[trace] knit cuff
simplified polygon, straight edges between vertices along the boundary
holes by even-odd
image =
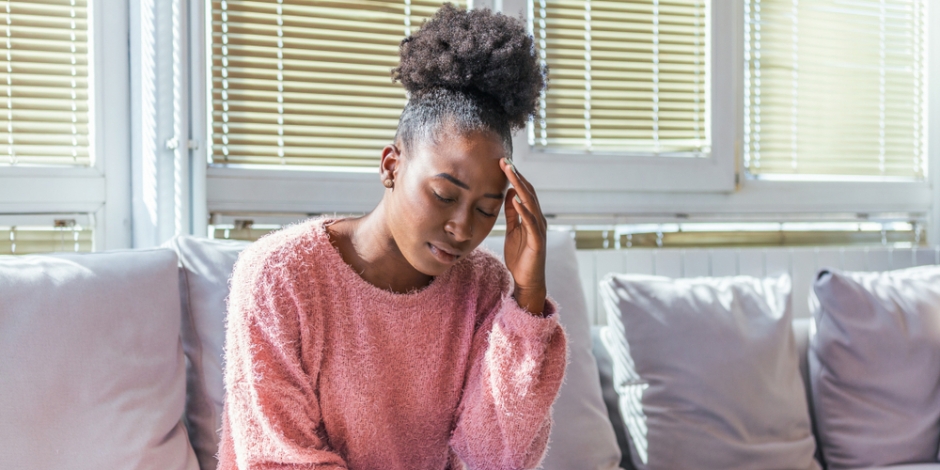
[[[551,297],[547,296],[542,316],[535,315],[520,306],[514,297],[510,295],[503,299],[504,305],[503,314],[499,320],[504,330],[514,335],[525,337],[537,338],[542,341],[547,342],[550,337],[560,325],[558,321],[558,306]]]

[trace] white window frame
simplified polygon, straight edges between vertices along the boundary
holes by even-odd
[[[735,111],[743,105],[743,94],[736,94],[737,89],[743,89],[743,8],[735,8],[732,2],[725,0],[710,0],[708,7],[711,17],[710,36],[706,44],[709,48],[709,77],[707,81],[711,87],[707,103],[711,150],[705,157],[671,157],[657,156],[651,153],[607,154],[540,150],[530,146],[525,132],[521,132],[514,137],[514,158],[536,187],[545,190],[574,191],[622,191],[624,187],[636,191],[671,192],[732,192],[735,187],[735,142],[740,140],[743,113]],[[512,15],[532,15],[530,0],[503,0],[503,11]]]
[[[630,216],[659,217],[665,221],[698,216],[725,216],[730,220],[741,217],[785,217],[834,214],[931,214],[929,233],[931,243],[940,243],[940,201],[932,187],[940,183],[940,126],[929,127],[927,182],[791,180],[746,179],[742,167],[744,62],[744,1],[711,0],[711,76],[712,92],[710,98],[711,156],[703,158],[681,158],[638,156],[593,156],[540,153],[530,150],[524,130],[514,138],[514,158],[522,171],[535,185],[546,214],[604,214],[620,220]],[[367,212],[377,204],[383,191],[376,171],[356,171],[276,170],[206,166],[203,179],[200,165],[194,165],[194,197],[205,197],[205,213],[278,213]],[[204,19],[209,7],[206,0],[194,0],[192,37],[203,40],[192,48],[192,129],[202,142],[208,142],[208,78],[204,61],[212,55]],[[527,11],[527,0],[475,0],[475,8],[486,7],[512,14]],[[929,28],[929,76],[940,77],[940,30]],[[929,87],[929,112],[935,123],[940,115],[940,87]],[[932,1],[927,24],[940,24],[940,9]],[[193,161],[207,161],[206,145],[200,145]],[[205,233],[207,226],[196,223],[195,233]]]
[[[94,247],[96,251],[131,247],[130,214],[130,159],[128,155],[130,132],[128,106],[128,0],[90,0],[89,70],[92,101],[89,105],[92,136],[90,143],[93,165],[86,167],[0,166],[0,213],[7,224],[33,225],[47,220],[50,227],[54,219],[73,218],[83,225],[92,225],[94,230]]]
[[[940,245],[940,26],[940,1],[930,0],[927,6],[927,17],[928,50],[927,65],[928,79],[926,83],[928,96],[927,152],[928,168],[927,179],[933,191],[929,198],[930,216],[928,231],[928,240],[931,245]],[[933,87],[929,77],[933,77]]]
[[[192,197],[194,187],[205,188],[204,161],[193,161],[194,150],[200,143],[192,138],[191,115],[199,110],[189,95],[200,90],[190,82],[190,51],[193,44],[203,42],[189,39],[190,19],[194,4],[203,5],[202,0],[130,0],[130,112],[132,125],[130,147],[133,224],[133,245],[139,248],[157,246],[178,235],[193,234],[194,207],[204,204],[205,196]],[[194,171],[201,176],[193,178]]]

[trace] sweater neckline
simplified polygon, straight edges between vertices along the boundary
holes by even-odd
[[[400,293],[379,287],[367,281],[350,265],[344,260],[337,247],[331,243],[326,226],[342,219],[320,218],[314,226],[320,242],[324,244],[330,263],[336,266],[343,281],[356,290],[368,292],[379,296],[383,296],[392,301],[408,301],[421,300],[428,296],[432,296],[446,284],[456,266],[464,260],[459,260],[440,275],[433,277],[428,285],[404,293]]]

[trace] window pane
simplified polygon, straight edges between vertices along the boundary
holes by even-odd
[[[746,5],[745,166],[751,175],[850,175],[923,179],[926,167],[926,69],[925,64],[926,0],[839,1],[747,0]]]
[[[211,17],[212,51],[211,75],[212,79],[212,162],[222,164],[301,165],[359,167],[373,167],[379,162],[381,149],[393,140],[400,113],[406,102],[404,89],[391,81],[390,71],[398,64],[398,47],[403,38],[421,26],[446,0],[328,0],[316,2],[293,0],[264,1],[213,0]]]
[[[89,165],[89,68],[87,0],[9,0],[0,2],[0,44],[0,165],[34,164],[53,165]]]
[[[594,152],[684,153],[689,156],[709,151],[706,104],[707,92],[707,0],[649,0],[625,2],[614,0],[532,0],[532,26],[541,59],[549,68],[550,84],[541,101],[539,114],[529,135],[530,144],[537,148]]]

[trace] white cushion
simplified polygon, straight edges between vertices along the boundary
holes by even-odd
[[[229,282],[237,256],[250,243],[241,241],[218,240],[186,236],[173,239],[166,244],[178,253],[180,261],[181,293],[183,317],[182,333],[185,352],[190,364],[187,372],[188,392],[186,407],[187,424],[191,441],[202,470],[215,470],[218,464],[216,456],[219,444],[223,401],[224,397],[223,362],[225,332],[226,298],[229,292]]]
[[[542,464],[544,470],[603,470],[618,469],[621,455],[603,400],[597,366],[592,350],[590,323],[583,291],[580,281],[574,241],[569,232],[549,231],[547,239],[546,278],[548,293],[559,304],[559,320],[568,336],[569,362],[565,379],[553,408],[554,423],[549,440],[549,447]],[[486,247],[502,256],[504,245],[504,237],[488,237],[484,243]]]
[[[823,271],[815,283],[817,333],[811,340],[809,356],[811,381],[817,428],[825,460],[831,469],[875,467],[907,463],[936,463],[940,439],[940,267],[931,266],[888,272],[851,272]]]
[[[609,275],[599,285],[607,309],[609,327],[603,331],[614,362],[614,382],[620,397],[620,408],[631,439],[635,466],[641,469],[818,469],[807,404],[798,364],[798,355],[791,325],[790,278],[760,279],[749,277],[672,279],[658,276]]]
[[[117,469],[198,470],[198,464],[181,421],[185,397],[185,361],[180,340],[180,312],[176,254],[169,250],[159,249],[86,254],[0,257],[0,419],[0,469]]]

